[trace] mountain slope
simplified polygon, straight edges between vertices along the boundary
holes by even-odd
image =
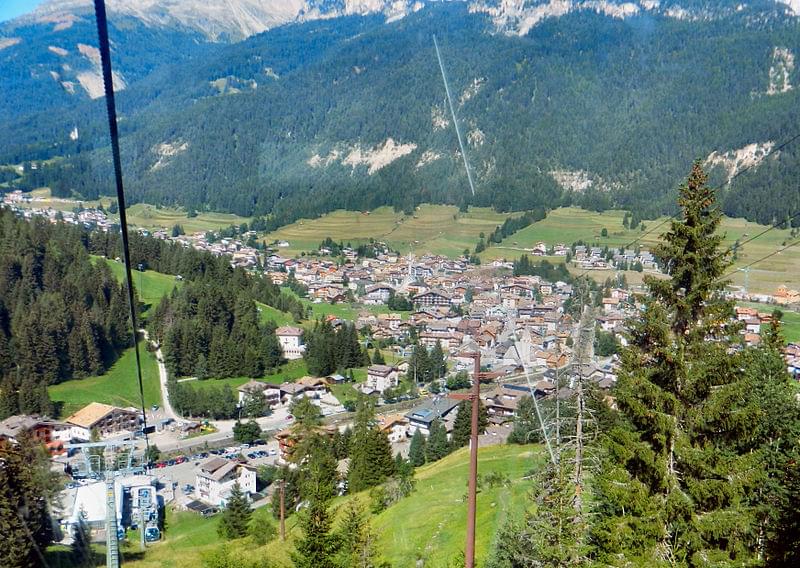
[[[792,134],[800,116],[794,54],[800,52],[798,19],[785,17],[786,5],[763,1],[740,11],[715,10],[713,2],[684,2],[685,10],[703,11],[708,18],[677,17],[667,5],[618,17],[575,2],[559,17],[544,17],[524,35],[498,28],[495,16],[460,2],[433,4],[388,24],[385,15],[345,17],[285,25],[175,66],[165,66],[120,93],[126,182],[134,200],[227,210],[246,215],[270,213],[273,225],[340,207],[363,209],[385,204],[408,210],[421,201],[489,205],[505,210],[574,203],[593,208],[620,206],[651,214],[672,207],[671,191],[684,176],[692,160],[709,158],[716,182],[723,181]],[[57,193],[91,196],[106,190],[110,179],[99,100],[56,116],[42,115],[27,119],[37,130],[10,124],[18,135],[0,143],[0,161],[18,161],[30,156],[71,155],[68,159],[39,171],[27,184],[51,183]],[[734,181],[726,194],[725,211],[767,223],[800,209],[800,197],[791,179],[800,162],[795,144]],[[470,197],[430,39],[439,35],[477,183],[477,196]],[[72,124],[83,123],[98,139],[70,140],[67,135]],[[513,8],[511,0],[500,5],[506,10]]]

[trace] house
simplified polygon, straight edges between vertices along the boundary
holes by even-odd
[[[379,284],[367,288],[363,300],[364,304],[369,304],[373,305],[380,304],[386,304],[394,291],[394,289],[387,285]]]
[[[96,402],[93,402],[67,418],[65,422],[70,426],[70,438],[73,439],[89,441],[93,431],[97,431],[102,437],[124,431],[134,432],[139,429],[140,415],[136,410],[116,407]]]
[[[376,391],[382,393],[387,389],[397,387],[399,380],[399,374],[398,370],[391,366],[383,365],[373,365],[368,368],[365,386],[372,391]]]
[[[276,329],[275,333],[282,348],[285,358],[291,360],[302,358],[305,351],[305,346],[303,343],[303,330],[299,328],[291,326],[283,326]]]
[[[603,311],[607,313],[617,310],[619,306],[620,300],[614,297],[602,298],[602,303]]]
[[[280,461],[285,462],[291,462],[294,450],[298,443],[302,441],[303,432],[293,428],[287,428],[276,433],[274,436],[279,445],[280,457]],[[314,429],[315,433],[323,436],[332,439],[338,429],[333,425],[324,425]]]
[[[441,290],[429,290],[413,297],[413,302],[416,307],[450,307],[453,298],[447,293]]]
[[[242,492],[249,497],[256,492],[256,470],[251,466],[236,461],[218,457],[213,457],[200,465],[196,472],[195,495],[197,499],[216,506],[224,506],[235,483],[239,482]]]
[[[0,441],[8,441],[15,444],[23,433],[27,433],[35,440],[45,445],[52,455],[64,453],[64,442],[70,442],[70,425],[33,415],[11,416],[0,422]]]
[[[328,391],[328,382],[325,378],[321,378],[308,376],[304,376],[296,381],[295,385],[302,388],[302,393],[309,398],[319,398]]]
[[[397,443],[406,440],[408,436],[409,422],[405,416],[397,414],[399,415],[392,415],[382,418],[379,424],[380,430],[386,434],[390,443]]]
[[[279,405],[281,401],[281,392],[279,387],[255,380],[251,380],[237,388],[239,405],[244,405],[248,397],[256,396],[260,396],[264,397],[266,403],[271,407]]]
[[[455,399],[447,397],[435,397],[416,407],[406,414],[409,424],[408,434],[410,435],[419,430],[426,436],[430,434],[430,427],[434,420],[438,420],[444,423],[449,432],[452,428],[452,424],[457,413],[456,410],[460,402]]]

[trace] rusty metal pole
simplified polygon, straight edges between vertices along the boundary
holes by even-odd
[[[468,487],[468,498],[467,531],[465,553],[465,568],[474,568],[475,558],[476,503],[477,480],[478,425],[480,402],[480,352],[476,352],[474,359],[474,371],[472,395],[470,450],[470,465]]]
[[[280,530],[281,540],[285,541],[286,537],[285,528],[285,480],[282,479],[280,486]]]

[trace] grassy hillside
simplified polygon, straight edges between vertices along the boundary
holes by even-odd
[[[134,350],[127,349],[106,374],[98,376],[72,380],[48,387],[52,401],[62,403],[61,416],[67,416],[93,401],[124,407],[132,406],[137,408],[141,406]],[[144,348],[144,343],[140,342],[140,354],[142,358],[142,374],[146,406],[161,404],[161,397],[157,364],[154,356]]]
[[[418,469],[416,490],[408,497],[371,519],[383,555],[394,567],[413,567],[418,559],[424,559],[426,568],[444,568],[463,550],[466,507],[464,500],[469,453],[463,449],[436,463]],[[477,542],[476,550],[479,563],[486,559],[497,529],[507,516],[520,513],[526,506],[525,494],[531,485],[522,478],[542,461],[537,446],[495,446],[479,449],[479,472],[483,475],[492,472],[502,472],[510,478],[507,486],[480,489],[478,497]],[[218,518],[204,519],[193,514],[170,511],[167,517],[167,531],[163,541],[149,547],[143,558],[130,561],[125,565],[138,568],[177,568],[201,566],[203,555],[218,547],[220,542],[216,532]],[[231,548],[250,558],[260,556],[269,558],[279,568],[289,568],[293,540],[298,534],[295,517],[291,516],[287,521],[288,543],[275,541],[263,547],[257,547],[248,539],[233,542]],[[353,497],[349,496],[333,501],[338,510]],[[357,497],[366,503],[368,496],[360,493]],[[260,509],[257,514],[266,514],[265,509]]]
[[[412,252],[424,253],[431,252],[456,257],[466,248],[473,249],[481,232],[487,234],[510,215],[496,212],[489,208],[472,207],[468,213],[459,213],[458,207],[426,204],[418,207],[413,216],[408,216],[389,207],[380,207],[368,213],[338,210],[314,220],[302,219],[267,235],[264,241],[285,240],[290,243],[290,248],[280,250],[282,254],[298,254],[304,251],[316,250],[322,240],[327,237],[355,245],[366,242],[371,238],[385,241],[403,253]]]
[[[188,218],[185,210],[166,207],[157,208],[147,204],[135,204],[127,209],[129,223],[136,226],[151,229],[155,229],[163,227],[170,228],[179,223],[187,233],[213,231],[233,225],[238,225],[250,221],[250,218],[225,213],[207,212],[199,213],[196,217]]]
[[[465,448],[438,462],[420,469],[417,474],[417,489],[412,495],[382,513],[373,522],[386,558],[395,566],[414,566],[418,559],[425,559],[425,567],[446,568],[463,550],[466,526],[466,484],[468,468],[468,450]],[[525,494],[531,485],[521,478],[541,462],[540,455],[531,447],[509,446],[494,446],[481,449],[479,453],[479,474],[498,472],[508,475],[510,483],[505,487],[484,488],[478,493],[478,503],[476,554],[479,565],[488,556],[497,527],[509,516],[521,512],[526,506]]]
[[[800,313],[794,312],[784,311],[784,315],[782,320],[783,324],[783,332],[786,340],[792,342],[800,342]]]
[[[180,286],[181,282],[176,280],[175,276],[161,273],[149,270],[142,272],[135,269],[132,273],[133,284],[139,298],[147,307],[143,315],[145,318],[164,296],[169,295],[176,286]],[[123,263],[110,260],[102,259],[106,261],[111,270],[120,282],[124,282],[125,278],[125,268]]]

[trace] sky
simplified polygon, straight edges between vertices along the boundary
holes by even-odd
[[[0,0],[0,21],[5,21],[34,10],[36,6],[42,2],[42,0]]]

